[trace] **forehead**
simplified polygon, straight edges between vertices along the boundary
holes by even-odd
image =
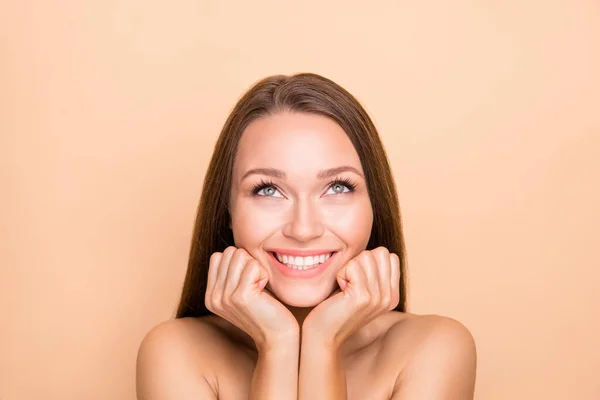
[[[348,165],[353,166],[362,172],[360,160],[354,146],[345,132],[336,122],[329,118],[318,115],[302,113],[291,113],[287,112],[260,118],[252,122],[243,133],[239,143],[234,166],[234,177],[250,168],[268,167],[281,169],[292,175],[316,175],[317,171],[342,165]]]

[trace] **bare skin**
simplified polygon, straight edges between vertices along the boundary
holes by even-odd
[[[393,325],[398,324],[410,315],[397,312],[390,312],[386,315],[382,316],[360,332],[345,345],[343,351],[343,360],[344,370],[348,384],[348,399],[357,399],[390,400],[399,371],[401,365],[391,357],[385,357],[385,335]],[[245,399],[249,390],[255,363],[258,355],[255,348],[239,330],[218,317],[212,316],[199,319],[200,323],[205,323],[227,332],[227,345],[232,353],[243,352],[249,361],[243,368],[236,368],[233,362],[222,371],[222,382],[230,384],[218,385],[224,389],[218,398],[229,399]]]
[[[281,113],[256,120],[249,125],[242,136],[234,164],[229,209],[235,245],[212,255],[209,267],[205,303],[213,316],[169,321],[152,330],[141,345],[137,365],[138,399],[275,399],[280,400],[407,399],[472,400],[475,375],[475,348],[471,335],[459,322],[439,316],[420,316],[392,311],[399,303],[399,258],[382,247],[367,251],[373,220],[372,207],[360,159],[346,133],[332,120],[318,115]]]
[[[464,400],[473,398],[476,362],[475,347],[469,332],[457,321],[437,315],[419,315],[390,311],[363,328],[349,339],[343,349],[343,366],[347,381],[347,399],[391,400],[396,399]],[[144,370],[144,364],[155,369],[154,373],[166,375],[156,364],[164,365],[172,380],[166,379],[150,382],[152,374],[138,374],[138,399],[172,398],[159,394],[173,391],[164,386],[175,384],[183,390],[174,397],[183,400],[195,398],[229,400],[247,400],[258,355],[257,350],[249,336],[225,320],[215,315],[198,318],[188,318],[168,321],[154,328],[145,339],[146,348],[153,348],[138,359],[138,371]],[[424,363],[428,368],[420,368]]]

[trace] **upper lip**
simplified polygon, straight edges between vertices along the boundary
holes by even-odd
[[[276,249],[269,249],[268,251],[276,253],[281,255],[285,255],[305,257],[309,256],[324,255],[329,254],[335,252],[335,250],[323,249],[325,250],[311,249],[285,249],[280,248]]]

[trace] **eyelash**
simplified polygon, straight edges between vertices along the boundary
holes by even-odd
[[[352,182],[349,178],[337,178],[330,182],[327,188],[331,188],[333,185],[340,184],[347,187],[349,190],[349,192],[354,192],[356,188],[356,184]],[[272,181],[268,180],[261,179],[261,181],[254,185],[252,189],[252,194],[257,196],[259,192],[264,189],[270,187],[276,188],[278,191],[279,189]],[[262,196],[265,197],[272,197],[270,196]]]

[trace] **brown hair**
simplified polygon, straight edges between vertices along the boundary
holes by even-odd
[[[231,112],[218,138],[206,175],[200,200],[192,239],[187,272],[176,318],[213,314],[204,305],[210,255],[215,252],[222,252],[226,247],[234,245],[233,234],[229,227],[229,215],[228,208],[234,159],[239,141],[246,127],[253,121],[261,117],[284,111],[318,114],[332,119],[342,127],[350,139],[360,158],[373,211],[373,224],[367,250],[383,246],[400,258],[400,301],[395,310],[406,311],[406,262],[401,218],[395,184],[386,154],[374,124],[358,101],[348,92],[333,81],[315,74],[303,73],[290,76],[278,75],[265,78],[258,82],[243,95]]]

